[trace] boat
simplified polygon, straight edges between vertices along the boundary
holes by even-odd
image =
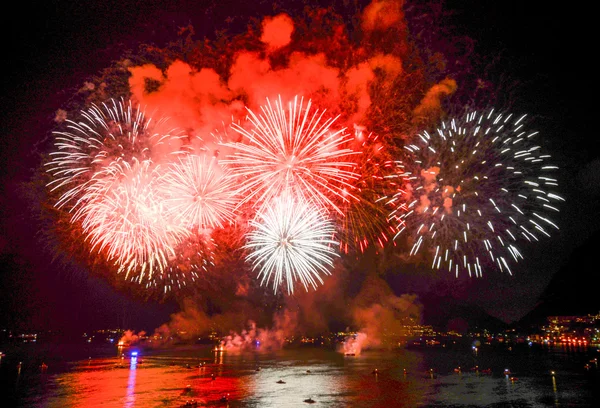
[[[275,383],[281,384],[285,384],[285,381],[284,381],[280,379],[281,380],[279,380]]]
[[[183,408],[194,408],[198,407],[198,402],[192,399],[187,401],[182,405],[180,406]]]
[[[312,403],[310,404],[317,402],[311,398],[307,398],[309,399],[306,399],[302,402],[308,403]]]
[[[219,399],[219,402],[227,402],[228,400],[228,394],[224,395]]]

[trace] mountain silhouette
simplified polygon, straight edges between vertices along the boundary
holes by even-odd
[[[431,326],[440,331],[452,331],[463,333],[476,331],[479,329],[486,329],[494,331],[504,331],[509,326],[505,322],[488,314],[483,308],[476,304],[469,303],[446,296],[437,296],[432,294],[428,294],[420,299],[424,307],[423,312],[423,319],[424,323]]]
[[[598,313],[600,309],[600,299],[596,276],[599,269],[598,260],[598,252],[600,248],[600,231],[597,231],[579,247],[575,248],[568,260],[553,277],[547,287],[542,293],[536,306],[518,322],[519,327],[542,323],[546,321],[547,316],[578,316]]]

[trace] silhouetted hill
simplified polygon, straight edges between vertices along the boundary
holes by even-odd
[[[430,325],[441,331],[452,330],[459,332],[474,331],[477,329],[487,329],[493,331],[502,331],[509,326],[501,320],[491,316],[479,306],[475,304],[468,304],[452,298],[436,296],[429,294],[421,298],[421,302],[424,306],[423,311],[423,320],[425,324]]]
[[[598,253],[600,249],[600,230],[593,235],[582,245],[576,248],[566,262],[553,277],[546,289],[542,294],[536,307],[518,322],[518,326],[526,326],[546,321],[546,316],[561,315],[584,315],[598,313],[600,309],[599,285],[597,284],[598,272],[600,268],[598,260]]]

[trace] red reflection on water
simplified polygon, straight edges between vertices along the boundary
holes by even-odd
[[[198,405],[216,403],[225,398],[229,401],[244,398],[242,390],[246,387],[240,386],[241,379],[229,376],[228,371],[219,365],[192,366],[188,364],[170,364],[162,360],[147,358],[141,363],[138,357],[96,360],[82,364],[74,371],[64,374],[60,381],[66,392],[62,393],[49,402],[58,406],[86,407],[103,405],[124,407],[143,406],[154,406],[157,401],[162,401],[167,406],[181,406],[191,400],[197,401]]]
[[[423,390],[415,386],[411,381],[401,380],[385,371],[378,371],[377,373],[363,374],[359,376],[348,379],[351,389],[362,391],[356,395],[356,404],[363,406],[388,408],[391,407],[409,407],[418,406],[418,402],[422,402],[423,394]],[[391,394],[390,390],[395,390]],[[421,381],[427,381],[422,378]]]

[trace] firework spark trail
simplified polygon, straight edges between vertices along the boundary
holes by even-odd
[[[115,173],[114,177],[105,177],[94,183],[94,190],[86,194],[88,198],[84,206],[80,206],[73,216],[72,222],[80,222],[93,251],[104,254],[107,260],[113,260],[121,272],[125,272],[125,278],[141,283],[152,278],[156,271],[164,271],[170,257],[175,255],[174,246],[188,235],[188,231],[174,226],[166,222],[161,198],[157,196],[156,184],[159,177],[157,169],[152,167],[151,161],[145,161],[124,167],[116,163],[106,169]]]
[[[299,280],[307,291],[309,285],[316,289],[317,282],[323,283],[320,273],[330,275],[330,270],[333,266],[333,258],[338,255],[333,248],[339,244],[331,238],[335,233],[334,225],[326,216],[325,212],[320,206],[316,206],[301,196],[293,196],[285,191],[281,196],[273,198],[257,215],[256,219],[249,224],[253,230],[248,234],[246,248],[250,250],[247,259],[253,263],[254,269],[260,269],[259,276],[262,285],[272,280],[275,293],[285,279],[288,293],[294,293],[294,280]]]
[[[260,205],[269,201],[288,189],[292,189],[294,194],[299,194],[323,206],[343,214],[338,203],[348,201],[354,198],[350,192],[353,188],[352,181],[358,178],[353,170],[355,165],[348,157],[357,153],[345,147],[353,138],[345,133],[345,129],[331,130],[336,118],[324,119],[324,113],[317,110],[311,111],[311,100],[303,107],[303,98],[295,97],[286,109],[279,98],[273,106],[267,98],[267,105],[261,107],[262,114],[257,115],[248,108],[248,119],[252,127],[250,131],[237,124],[232,124],[232,128],[246,139],[244,143],[226,143],[235,152],[223,162],[231,166],[232,172],[242,180],[240,189],[241,199],[240,205],[251,200]]]
[[[191,228],[210,229],[224,226],[233,222],[235,216],[233,211],[237,203],[234,195],[235,185],[235,180],[227,169],[220,166],[214,156],[208,159],[206,155],[198,156],[193,153],[183,158],[179,158],[179,162],[170,164],[161,180],[160,189],[165,195],[165,207],[167,217],[172,218],[176,224]]]
[[[71,214],[70,223],[81,223],[91,253],[97,252],[117,265],[119,273],[125,271],[125,279],[141,282],[156,280],[157,272],[163,273],[169,258],[173,256],[173,246],[188,234],[184,229],[169,225],[165,221],[161,203],[155,192],[158,176],[156,161],[165,157],[178,157],[188,152],[182,142],[184,135],[176,129],[168,126],[168,118],[154,119],[130,100],[112,99],[99,105],[92,104],[89,108],[81,111],[79,121],[66,121],[65,131],[55,132],[55,150],[50,153],[51,160],[46,164],[53,179],[47,186],[59,195],[54,207],[67,209]]]
[[[525,129],[525,115],[519,118],[490,111],[484,114],[468,113],[463,120],[453,119],[442,124],[432,136],[426,132],[419,134],[411,144],[405,146],[409,159],[405,164],[408,172],[407,191],[400,192],[389,199],[405,207],[406,212],[393,212],[389,215],[398,222],[398,235],[406,229],[412,233],[414,241],[410,254],[415,255],[422,247],[433,253],[432,268],[439,269],[444,265],[458,276],[460,272],[467,272],[469,276],[482,276],[484,264],[512,274],[509,263],[524,258],[516,244],[519,238],[530,242],[538,241],[540,236],[549,236],[549,229],[558,229],[557,225],[546,216],[544,212],[559,212],[556,202],[564,200],[554,192],[558,184],[552,173],[557,167],[546,163],[549,156],[542,153],[541,147],[532,142],[537,133]],[[407,174],[403,169],[398,176],[406,178]]]
[[[162,270],[156,271],[147,281],[145,287],[148,290],[153,289],[166,294],[174,289],[181,290],[197,281],[214,266],[214,254],[213,250],[214,244],[213,240],[207,235],[194,233],[188,237],[184,238],[183,241],[174,247],[174,254],[169,257],[167,266]]]
[[[355,150],[362,153],[354,156],[358,177],[354,184],[353,193],[356,199],[342,204],[343,216],[333,214],[338,230],[341,252],[348,253],[352,251],[364,253],[367,248],[374,245],[382,248],[390,242],[397,231],[395,225],[389,222],[387,203],[385,199],[386,193],[390,194],[396,191],[398,187],[395,183],[396,177],[396,164],[391,159],[391,154],[385,147],[378,136],[371,133],[365,134],[362,127],[355,126]]]
[[[60,208],[70,203],[71,210],[85,202],[82,197],[90,185],[108,175],[112,174],[110,167],[114,163],[138,161],[151,160],[152,152],[162,146],[169,146],[176,154],[180,145],[179,140],[184,136],[175,128],[166,128],[167,118],[162,118],[155,122],[140,106],[135,107],[131,101],[112,99],[98,106],[94,104],[88,109],[80,112],[81,116],[79,121],[66,120],[66,130],[54,132],[55,138],[55,151],[50,153],[51,160],[46,164],[53,179],[48,185],[52,191],[63,191],[55,205]],[[164,127],[166,132],[161,131]]]

